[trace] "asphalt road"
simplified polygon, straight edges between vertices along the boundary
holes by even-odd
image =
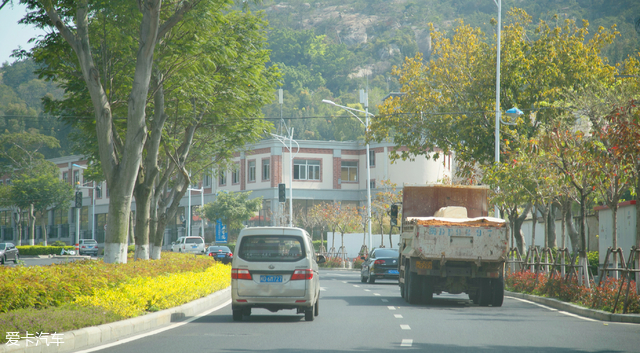
[[[187,323],[179,324],[160,333],[143,337],[118,345],[85,351],[153,353],[203,352],[392,352],[408,350],[428,352],[640,352],[640,325],[605,322],[579,317],[526,301],[507,297],[502,308],[482,307],[471,304],[466,295],[436,295],[432,305],[409,305],[400,296],[397,284],[393,281],[378,280],[375,285],[360,283],[359,273],[354,271],[321,270],[321,298],[319,316],[312,322],[305,322],[303,316],[290,309],[273,313],[263,309],[254,309],[252,315],[241,322],[232,322],[230,304]]]

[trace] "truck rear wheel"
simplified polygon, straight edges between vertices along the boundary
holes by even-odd
[[[478,304],[481,306],[489,306],[492,302],[493,298],[492,293],[492,288],[491,283],[489,279],[482,279],[481,286],[478,292]]]
[[[433,279],[429,277],[423,277],[421,283],[422,281],[422,287],[423,297],[422,295],[423,300],[426,304],[430,304],[432,302],[433,298],[434,285],[433,284]]]
[[[407,300],[409,304],[419,304],[421,295],[421,291],[422,287],[419,275],[415,272],[408,271],[408,276],[409,278],[407,292]]]
[[[494,307],[498,307],[502,306],[504,298],[504,279],[502,276],[498,278],[491,281],[492,293],[492,300],[491,305]]]

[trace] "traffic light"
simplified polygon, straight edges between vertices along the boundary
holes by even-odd
[[[278,183],[278,190],[279,202],[286,202],[286,190],[285,185],[284,183],[280,183],[279,185]]]
[[[82,206],[82,200],[83,196],[81,191],[77,191],[75,194],[75,207],[77,208],[81,208]]]
[[[391,205],[390,216],[390,222],[391,226],[397,226],[398,210],[398,206],[397,204],[393,204]]]

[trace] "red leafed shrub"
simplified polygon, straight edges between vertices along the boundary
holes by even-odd
[[[505,280],[506,288],[511,291],[544,296],[561,300],[604,311],[621,313],[627,293],[629,289],[627,313],[640,313],[640,298],[636,292],[636,286],[635,281],[625,281],[621,289],[622,279],[617,280],[613,278],[609,278],[599,286],[592,282],[590,288],[579,285],[575,278],[567,280],[558,275],[550,276],[542,273],[536,274],[529,271],[513,273],[507,276]]]

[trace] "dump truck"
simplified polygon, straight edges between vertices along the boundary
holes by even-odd
[[[400,251],[398,265],[401,296],[410,304],[431,303],[434,294],[438,295],[444,292],[455,294],[467,293],[473,302],[482,306],[498,307],[502,305],[504,296],[504,270],[508,249],[508,225],[503,219],[488,217],[488,186],[405,185],[403,191]]]

